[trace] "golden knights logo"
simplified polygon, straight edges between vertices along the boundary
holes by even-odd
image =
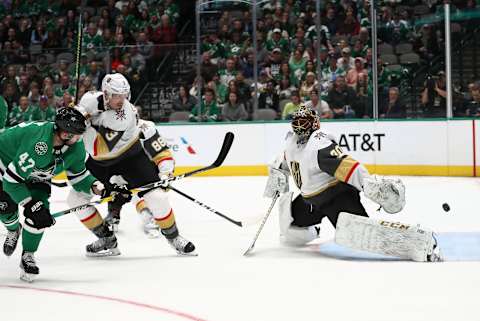
[[[48,149],[48,147],[46,143],[44,142],[37,142],[34,148],[37,155],[41,156],[46,154]]]

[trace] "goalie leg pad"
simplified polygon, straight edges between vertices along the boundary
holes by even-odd
[[[292,204],[293,192],[289,192],[282,195],[279,199],[278,207],[279,215],[280,238],[280,242],[285,245],[292,246],[302,246],[318,237],[318,233],[314,226],[305,227],[301,227],[290,225],[293,221],[292,212]]]
[[[384,255],[423,262],[428,261],[428,257],[432,254],[436,244],[431,230],[402,223],[391,222],[363,217],[346,213],[340,213],[336,228],[335,238],[335,242],[340,245],[354,249]]]

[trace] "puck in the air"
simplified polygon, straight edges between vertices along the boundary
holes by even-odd
[[[443,203],[442,206],[442,207],[445,212],[449,212],[450,211],[450,207],[447,203]]]

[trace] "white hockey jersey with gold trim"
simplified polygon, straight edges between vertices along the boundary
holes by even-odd
[[[86,116],[90,126],[88,126],[83,138],[86,150],[93,159],[100,161],[112,160],[121,156],[137,144],[141,147],[139,140],[140,129],[137,125],[137,117],[135,107],[127,100],[125,100],[123,107],[117,111],[105,108],[104,104],[103,93],[98,91],[88,91],[82,97],[77,108]]]

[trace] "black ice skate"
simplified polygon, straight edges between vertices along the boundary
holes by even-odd
[[[7,234],[4,244],[3,249],[4,254],[7,256],[11,256],[15,250],[20,236],[21,234],[22,226],[23,225],[19,224],[17,230],[13,231],[8,231]]]
[[[100,238],[94,242],[86,246],[86,256],[91,257],[117,256],[121,254],[118,248],[117,240],[114,234],[113,235]]]
[[[167,239],[172,248],[174,248],[179,255],[192,256],[197,256],[196,252],[195,251],[195,247],[192,242],[189,241],[179,235],[172,239]]]
[[[24,251],[23,250],[20,264],[21,272],[20,279],[29,283],[33,282],[36,277],[39,273],[39,269],[36,264],[33,252],[28,252]]]

